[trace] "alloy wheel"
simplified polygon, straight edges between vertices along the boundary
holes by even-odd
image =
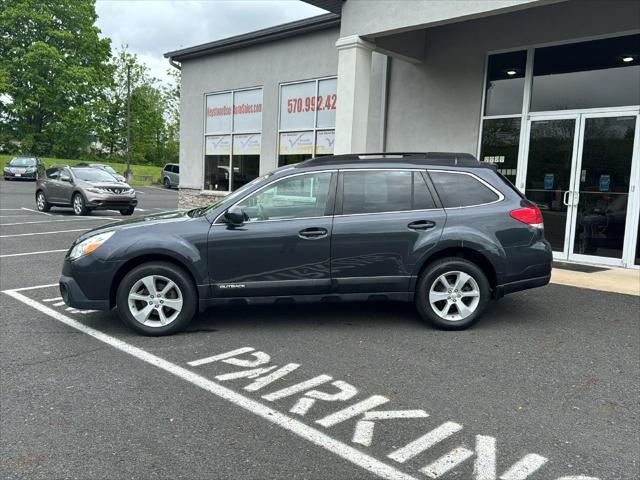
[[[38,193],[36,201],[37,201],[37,206],[38,210],[43,211],[45,207],[45,198],[43,193],[41,192],[39,193]]]
[[[80,195],[76,195],[74,198],[73,203],[74,212],[79,215],[82,212],[83,208],[83,201]]]
[[[443,319],[451,321],[458,321],[463,320],[473,314],[477,308],[480,300],[480,291],[477,281],[470,275],[461,271],[451,271],[443,274],[436,278],[432,284],[428,293],[430,305],[436,314]]]
[[[128,304],[131,315],[140,323],[149,327],[164,327],[174,322],[182,310],[183,306],[183,299],[181,290],[175,282],[166,277],[159,275],[150,275],[142,278],[134,283],[128,294]]]

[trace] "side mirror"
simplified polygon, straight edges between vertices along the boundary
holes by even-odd
[[[68,175],[64,175],[64,174],[60,176],[60,179],[61,181],[71,183],[71,177]]]
[[[244,211],[243,208],[236,205],[237,206],[233,206],[226,211],[224,215],[225,221],[229,224],[233,226],[240,226],[244,224],[244,221],[249,218]]]

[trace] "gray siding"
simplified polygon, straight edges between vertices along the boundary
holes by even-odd
[[[394,59],[391,64],[388,108],[387,151],[457,151],[476,154],[478,141],[486,52],[633,30],[640,28],[640,2],[628,1],[573,1],[566,3],[555,4],[497,16],[429,29],[426,35],[426,55],[424,63],[414,64]]]
[[[300,36],[186,61],[182,65],[182,84],[180,108],[181,118],[180,147],[181,187],[201,189],[203,182],[204,134],[204,93],[259,86],[263,87],[262,140],[261,151],[261,173],[276,168],[277,160],[278,103],[280,83],[336,75],[338,58],[335,43],[339,35],[339,28],[334,28]]]

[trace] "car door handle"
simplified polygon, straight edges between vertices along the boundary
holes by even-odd
[[[328,234],[328,230],[324,228],[310,227],[299,231],[299,237],[306,239],[317,239],[326,237]]]
[[[435,222],[427,220],[419,220],[412,222],[407,225],[409,229],[416,230],[427,230],[432,228],[435,227]]]

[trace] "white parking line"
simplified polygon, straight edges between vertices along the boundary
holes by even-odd
[[[252,413],[322,448],[383,479],[396,480],[417,480],[416,478],[357,449],[295,419],[193,372],[137,347],[83,324],[36,301],[24,295],[19,291],[30,290],[38,287],[25,288],[2,291],[6,294],[64,324],[94,338],[142,361],[163,370]],[[51,283],[50,287],[58,285]]]
[[[4,235],[0,235],[0,238],[18,237],[35,235],[39,235],[56,234],[61,233],[74,232],[87,231],[87,229],[82,228],[84,229],[74,229],[58,231],[38,232],[32,233],[12,234]]]
[[[45,215],[49,216],[53,215],[51,213],[43,212],[36,210],[24,207],[22,207],[21,210],[26,211],[28,211],[36,213]]]
[[[51,302],[55,301],[62,300],[62,297],[52,297],[54,298],[50,298],[42,299],[43,302]]]
[[[115,219],[108,217],[94,217],[90,218],[86,217],[81,217],[77,218],[69,219],[54,220],[32,221],[27,222],[9,223],[0,223],[0,227],[3,226],[13,226],[30,224],[53,223],[64,222],[87,221],[94,221],[107,220],[111,221]]]
[[[66,252],[69,249],[59,249],[57,250],[37,251],[33,252],[29,252],[10,254],[6,254],[0,255],[0,259],[1,258],[24,256],[52,253]]]

